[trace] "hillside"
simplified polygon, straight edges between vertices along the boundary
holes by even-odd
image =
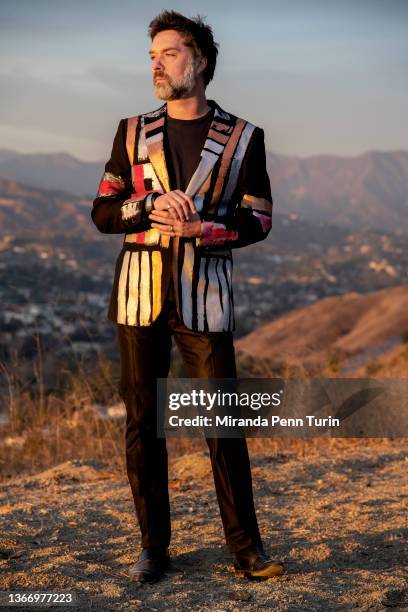
[[[358,360],[352,367],[352,371],[347,373],[348,376],[362,378],[366,376],[373,377],[380,379],[399,379],[408,377],[408,344],[394,346],[392,349],[386,351],[378,356],[367,360],[363,358],[363,365],[356,367]]]
[[[38,188],[11,180],[0,178],[0,224],[2,232],[17,233],[22,231],[39,230],[52,234],[53,230],[66,233],[81,232],[84,238],[86,233],[95,236],[96,232],[90,218],[91,201],[59,190],[48,190]]]
[[[261,327],[236,342],[236,348],[242,353],[253,357],[266,359],[275,364],[284,363],[296,365],[307,368],[321,366],[334,359],[345,367],[351,367],[353,359],[359,358],[359,366],[376,356],[402,343],[402,334],[408,331],[408,287],[406,285],[363,294],[353,292],[340,296],[326,298],[304,308],[296,309]]]

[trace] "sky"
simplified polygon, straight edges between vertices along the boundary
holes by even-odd
[[[83,160],[107,160],[119,119],[153,110],[162,104],[154,95],[150,77],[148,23],[161,9],[175,9],[190,17],[201,13],[212,26],[215,39],[220,45],[216,76],[207,89],[207,97],[216,100],[223,108],[260,126],[265,130],[267,149],[275,153],[305,157],[323,154],[354,156],[370,150],[408,149],[408,35],[408,0],[260,0],[225,2],[212,0],[175,2],[120,0],[0,0],[0,147],[27,153],[67,152]]]

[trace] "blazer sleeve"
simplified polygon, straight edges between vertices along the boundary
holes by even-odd
[[[269,179],[266,168],[266,157],[264,139],[264,131],[256,127],[244,158],[240,173],[238,185],[235,195],[236,202],[232,214],[221,217],[214,216],[202,219],[201,236],[197,240],[197,246],[219,246],[231,248],[243,247],[257,242],[266,238],[272,226],[272,213],[273,203]]]
[[[143,194],[136,197],[132,192],[131,168],[126,148],[127,119],[121,119],[114,139],[110,158],[106,163],[104,173],[100,182],[97,194],[94,200],[91,215],[92,220],[100,232],[111,234],[123,233],[131,231],[142,231],[151,227],[147,214],[151,208],[155,194]]]

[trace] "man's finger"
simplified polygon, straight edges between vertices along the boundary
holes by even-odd
[[[186,220],[186,211],[188,215],[188,209],[187,205],[181,197],[173,192],[174,191],[166,193],[166,199],[167,207],[163,209],[162,207],[160,210],[164,210],[181,221]]]
[[[176,200],[183,209],[184,216],[185,220],[188,220],[190,212],[190,207],[188,199],[189,197],[183,192],[179,190],[175,190],[175,191],[169,193],[174,199],[175,202]]]
[[[184,221],[184,215],[182,209],[178,209],[173,205],[171,205],[169,209],[167,211],[170,217],[179,221]]]
[[[177,193],[184,199],[187,204],[189,209],[194,213],[197,212],[193,199],[190,196],[183,192],[179,190],[175,190],[175,193]]]
[[[151,224],[153,225],[157,225],[165,227],[171,227],[175,228],[180,229],[183,227],[184,223],[169,217],[167,219],[163,220],[164,219],[156,220],[152,220],[155,222]]]
[[[184,235],[183,228],[179,227],[174,227],[173,225],[172,229],[167,225],[155,223],[152,223],[152,227],[157,228],[160,232],[161,234],[166,235],[172,237],[183,237]]]
[[[164,199],[162,201],[160,197],[160,207],[154,207],[153,211],[162,213],[163,212],[170,214],[173,218],[177,218],[181,221],[185,219],[185,214],[184,210],[180,204],[177,197],[173,197],[173,192],[170,192],[161,197]]]
[[[169,203],[167,211],[170,215],[177,218],[178,220],[183,221],[185,218],[185,212],[183,207],[180,203],[172,194],[168,194],[169,196]]]
[[[150,221],[154,221],[159,223],[168,224],[177,224],[184,223],[184,220],[180,221],[178,217],[171,213],[171,211],[158,211],[157,213],[153,212],[148,215]]]
[[[153,211],[148,215],[150,219],[162,221],[162,220],[165,221],[171,218],[174,218],[169,211],[163,211],[159,210],[161,211]]]

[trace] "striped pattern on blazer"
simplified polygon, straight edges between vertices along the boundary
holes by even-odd
[[[170,188],[163,143],[167,104],[150,113],[121,120],[114,141],[110,159],[107,163],[92,210],[92,219],[99,230],[105,233],[124,233],[123,247],[117,261],[108,317],[116,323],[139,326],[149,326],[160,314],[172,278],[178,314],[189,329],[206,332],[233,331],[235,326],[232,278],[233,263],[231,249],[248,245],[263,239],[269,234],[272,222],[272,199],[266,167],[263,130],[223,110],[212,100],[207,103],[214,107],[214,114],[197,168],[192,176],[185,192],[193,198],[202,221],[202,236],[193,239],[169,238],[150,226],[148,217],[155,194],[168,192]]]

